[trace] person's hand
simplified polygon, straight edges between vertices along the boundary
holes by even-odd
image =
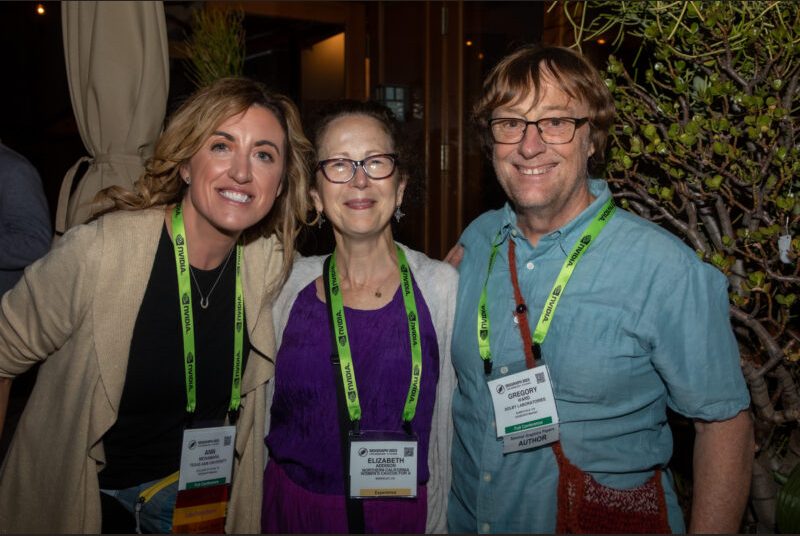
[[[464,247],[459,243],[458,243],[452,247],[445,257],[443,261],[450,264],[457,269],[461,262],[463,258],[464,252]]]

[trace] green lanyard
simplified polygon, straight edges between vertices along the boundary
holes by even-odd
[[[351,421],[359,421],[362,415],[356,382],[352,357],[335,259],[336,253],[331,254],[330,269],[326,275],[330,298],[329,304],[334,324],[335,338],[348,413]],[[411,351],[412,371],[410,384],[403,411],[403,421],[409,424],[414,417],[418,401],[420,386],[422,363],[421,341],[419,331],[419,320],[411,278],[411,272],[404,253],[400,247],[396,245],[401,281],[401,285],[408,326]]]
[[[186,412],[192,414],[196,408],[196,365],[194,327],[189,266],[186,237],[181,205],[179,202],[174,209],[172,217],[173,244],[174,248],[179,290],[179,302],[181,310],[185,381],[187,400]],[[241,276],[242,246],[237,243],[236,248],[235,282],[234,337],[233,375],[229,411],[234,415],[240,406],[243,353],[244,309]]]
[[[564,263],[547,299],[532,337],[534,344],[541,346],[546,336],[556,309],[566,286],[579,260],[616,211],[613,199],[609,199],[604,205],[577,241]],[[486,278],[482,290],[479,301],[477,327],[479,352],[487,375],[491,372],[492,364],[492,357],[490,346],[488,300],[487,286],[499,248],[499,232],[493,241]],[[509,266],[509,270],[516,270],[516,266]]]
[[[500,232],[498,232],[492,242],[492,247],[490,255],[487,273],[482,289],[479,301],[478,321],[478,340],[479,352],[484,364],[485,371],[488,375],[491,371],[491,352],[489,336],[490,328],[490,322],[488,310],[488,294],[487,289],[489,277],[491,273],[498,253],[499,245]]]

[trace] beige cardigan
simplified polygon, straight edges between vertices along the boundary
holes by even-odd
[[[37,381],[0,472],[0,532],[98,533],[102,525],[97,474],[104,464],[102,436],[114,424],[124,384],[133,329],[150,274],[164,220],[163,208],[134,212],[116,212],[67,233],[47,256],[30,266],[17,286],[4,295],[0,304],[0,377],[14,377],[41,360]],[[282,268],[282,255],[276,238],[258,240],[245,246],[242,273],[248,334],[252,345],[242,383],[242,410],[237,424],[236,459],[226,530],[235,533],[259,533],[264,459],[265,384],[275,371],[269,356],[274,356],[275,343],[270,306]]]

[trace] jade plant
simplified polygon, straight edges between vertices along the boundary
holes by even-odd
[[[681,237],[700,257],[726,274],[730,283],[730,313],[742,358],[741,365],[751,393],[757,448],[749,518],[762,529],[775,531],[775,500],[800,459],[800,390],[800,271],[798,260],[800,248],[800,10],[795,1],[639,1],[597,0],[586,2],[554,3],[574,26],[576,47],[604,36],[614,47],[603,72],[620,116],[610,138],[607,177],[619,205],[659,224]]]

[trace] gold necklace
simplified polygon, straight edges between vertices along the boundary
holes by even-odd
[[[382,279],[379,286],[375,289],[374,295],[377,299],[382,297],[381,286],[385,283],[387,279],[393,275],[394,275],[394,270],[391,270],[389,274]]]

